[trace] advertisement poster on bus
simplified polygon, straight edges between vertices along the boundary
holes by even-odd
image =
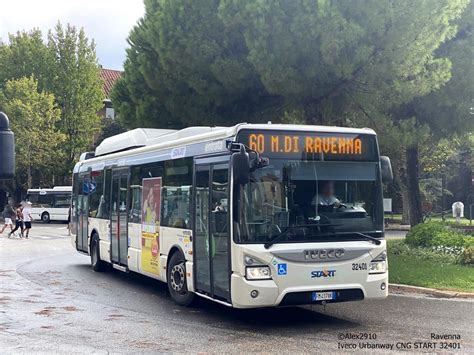
[[[160,254],[159,237],[160,215],[161,205],[160,207],[161,195],[161,185],[162,179],[160,178],[149,178],[143,179],[142,202],[142,230],[141,234],[142,242],[142,249],[141,260],[142,270],[151,273],[156,274],[160,274]]]

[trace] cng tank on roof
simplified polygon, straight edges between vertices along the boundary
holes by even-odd
[[[15,150],[14,133],[11,131],[8,117],[2,112],[0,112],[0,179],[6,179],[13,178],[15,171]]]

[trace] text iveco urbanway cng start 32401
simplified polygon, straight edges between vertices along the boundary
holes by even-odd
[[[72,243],[77,250],[90,256],[93,269],[99,272],[107,262],[119,270],[137,272],[168,283],[171,296],[178,304],[189,305],[196,295],[233,307],[245,308],[362,300],[387,297],[388,269],[384,236],[382,182],[390,180],[392,175],[389,158],[380,156],[375,132],[369,129],[359,129],[300,125],[240,124],[233,127],[192,127],[178,131],[149,129],[137,129],[104,140],[94,152],[84,154],[74,168],[72,207]]]

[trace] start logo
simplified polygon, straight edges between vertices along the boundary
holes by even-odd
[[[324,269],[320,271],[312,271],[311,274],[311,278],[319,278],[323,277],[325,278],[330,277],[334,277],[335,275],[336,270],[330,270]]]

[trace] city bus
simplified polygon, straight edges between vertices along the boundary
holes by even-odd
[[[53,220],[60,221],[68,221],[70,216],[70,211],[72,186],[55,186],[57,187],[50,188],[28,189],[27,192],[26,200],[32,203],[32,215],[33,219],[38,219],[46,223],[48,223]]]
[[[389,158],[380,156],[376,133],[371,129],[275,124],[241,124],[231,127],[191,127],[176,131],[153,129],[137,129],[105,139],[93,152],[83,153],[73,172],[73,186],[71,240],[74,248],[90,257],[93,270],[100,271],[109,266],[125,272],[135,272],[166,282],[172,299],[179,305],[188,306],[197,297],[206,298],[227,306],[245,308],[326,303],[386,298],[388,290],[388,269],[383,214],[383,183],[391,180],[392,172]]]

